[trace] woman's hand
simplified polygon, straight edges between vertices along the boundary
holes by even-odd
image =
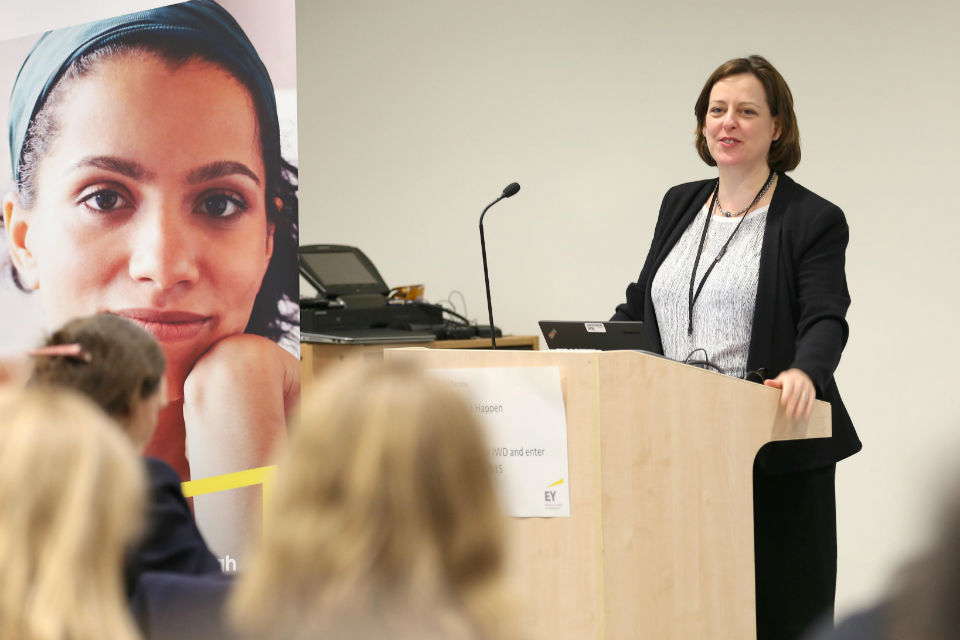
[[[287,418],[298,406],[300,381],[300,361],[268,338],[247,334],[237,334],[220,340],[197,361],[185,380],[183,412],[191,479],[199,479],[252,469],[272,464],[277,446],[285,440]],[[262,487],[245,488],[196,497],[194,503],[197,520],[212,547],[221,556],[228,553],[234,558],[238,557],[250,532],[259,530]]]
[[[295,410],[299,398],[300,362],[271,339],[249,334],[239,334],[227,337],[214,344],[193,366],[184,383],[184,413],[192,478],[200,478],[254,468],[269,463],[274,447],[285,438],[287,415]],[[204,451],[207,444],[213,447],[213,451]]]
[[[795,421],[802,419],[807,420],[810,416],[815,398],[815,389],[811,378],[800,369],[793,368],[781,372],[776,378],[765,380],[764,385],[782,390],[781,403],[788,419]]]

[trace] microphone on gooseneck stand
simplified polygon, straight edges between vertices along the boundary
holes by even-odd
[[[517,193],[520,189],[520,185],[514,182],[505,187],[501,195],[484,208],[480,217],[479,226],[484,273],[490,328],[491,345],[492,349],[496,349],[495,334],[495,327],[493,319],[487,260],[485,246],[485,242],[483,226],[483,219],[486,213],[491,207],[502,199],[511,197]]]

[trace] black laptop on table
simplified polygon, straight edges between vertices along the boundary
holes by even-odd
[[[442,314],[437,310],[435,319],[418,307],[388,305],[390,289],[370,259],[359,248],[343,245],[303,245],[299,249],[299,272],[319,294],[315,299],[301,299],[301,342],[329,344],[369,344],[424,343],[436,340],[435,332],[429,329],[417,330],[394,325],[429,324],[434,320],[442,324]]]
[[[436,340],[436,336],[429,332],[384,328],[369,328],[365,329],[342,329],[310,332],[300,331],[300,342],[323,344],[383,344],[428,343]]]

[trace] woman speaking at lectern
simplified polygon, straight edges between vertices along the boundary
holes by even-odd
[[[781,402],[791,420],[809,417],[815,398],[832,403],[832,438],[767,444],[758,455],[754,469],[754,510],[758,640],[796,639],[813,620],[833,610],[836,580],[835,462],[858,451],[861,445],[832,378],[848,336],[845,314],[850,302],[844,271],[848,229],[842,210],[784,175],[800,163],[799,133],[791,91],[778,71],[765,59],[757,55],[726,61],[710,75],[695,104],[697,152],[707,165],[717,167],[718,177],[674,186],[664,195],[651,246],[637,281],[627,287],[626,302],[618,306],[613,320],[642,320],[664,355],[675,360],[703,359],[725,374],[758,379],[782,391]]]

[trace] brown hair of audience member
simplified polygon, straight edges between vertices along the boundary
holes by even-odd
[[[900,575],[890,602],[884,610],[885,619],[883,640],[952,640],[960,627],[960,607],[956,606],[960,594],[960,494],[955,494],[948,502],[942,516],[935,541],[931,549],[906,567]]]
[[[146,485],[142,467],[129,442],[106,415],[86,399],[68,390],[31,389],[9,390],[0,395],[0,504],[5,505],[0,527],[0,636],[5,640],[35,640],[57,638],[76,640],[133,640],[138,638],[123,590],[121,569],[125,551],[136,536],[144,503]]]
[[[784,78],[770,62],[758,55],[752,55],[744,58],[734,58],[720,65],[708,78],[695,104],[695,114],[697,122],[695,146],[702,160],[709,166],[716,166],[716,162],[711,155],[703,132],[712,88],[718,81],[731,76],[747,73],[754,75],[763,85],[771,114],[779,126],[780,136],[771,143],[768,155],[768,163],[771,170],[782,173],[795,169],[801,158],[800,136],[791,92]]]
[[[332,370],[305,393],[300,419],[295,425],[278,476],[262,542],[231,603],[233,619],[253,637],[287,638],[350,637],[469,638],[492,640],[516,637],[502,571],[504,562],[504,520],[493,484],[485,438],[467,402],[450,387],[420,371],[396,362],[376,365],[353,362]]]
[[[70,320],[46,340],[45,346],[78,344],[82,351],[82,357],[54,355],[40,355],[35,357],[34,369],[29,385],[53,385],[71,388],[87,396],[124,427],[139,449],[145,446],[156,425],[156,412],[165,402],[164,380],[165,360],[162,350],[151,334],[131,320],[107,313]],[[164,393],[164,397],[156,397],[157,393]]]

